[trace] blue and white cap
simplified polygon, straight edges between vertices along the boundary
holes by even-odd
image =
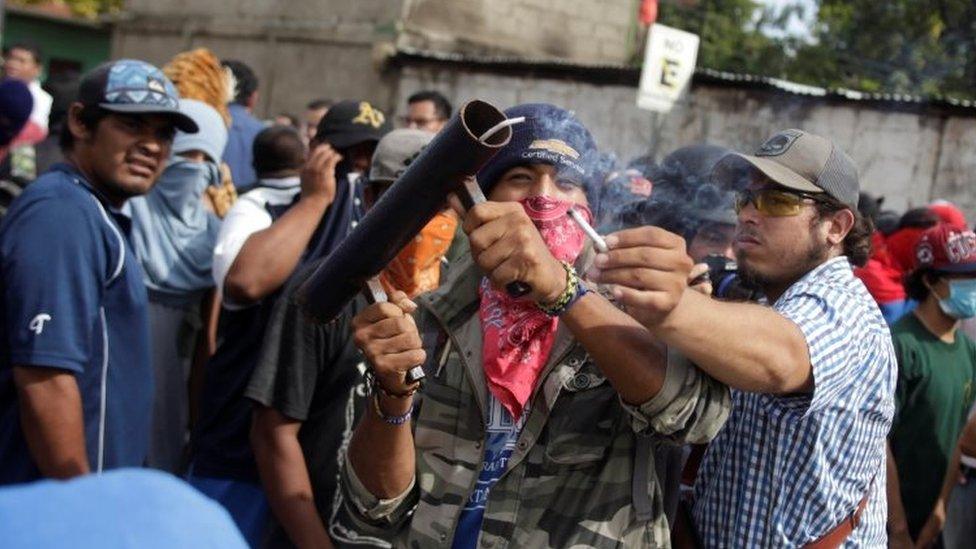
[[[101,64],[83,77],[79,89],[79,101],[85,105],[96,105],[108,111],[130,114],[163,114],[171,117],[179,130],[185,133],[194,133],[198,131],[197,123],[179,109],[179,94],[172,82],[156,67],[144,61],[129,59],[122,59]]]

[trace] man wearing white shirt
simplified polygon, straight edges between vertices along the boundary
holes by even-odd
[[[37,46],[23,43],[17,43],[7,48],[4,53],[4,63],[3,67],[5,77],[20,80],[27,84],[34,100],[33,108],[27,124],[15,140],[14,144],[35,144],[41,141],[48,135],[48,121],[53,100],[50,94],[42,89],[39,80],[43,66],[43,60],[41,52]]]
[[[344,101],[334,106],[320,122],[306,161],[304,143],[296,130],[288,127],[265,128],[254,140],[253,155],[258,184],[240,197],[223,221],[214,251],[213,275],[223,297],[217,350],[206,366],[199,415],[192,439],[191,483],[225,505],[251,544],[257,544],[268,512],[248,438],[252,403],[243,396],[254,368],[272,308],[289,277],[301,266],[329,254],[361,218],[361,190],[356,182],[367,167],[376,143],[390,128],[383,113],[364,101]]]

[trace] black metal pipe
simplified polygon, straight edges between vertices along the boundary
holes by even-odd
[[[464,178],[474,176],[511,138],[512,130],[507,126],[482,142],[478,139],[486,132],[507,119],[501,111],[484,101],[475,100],[465,104],[370,210],[359,224],[300,287],[297,296],[305,314],[315,322],[329,322],[336,318],[348,302],[361,290],[368,279],[380,273],[404,246],[419,233],[435,214],[446,206],[447,195],[463,187]]]

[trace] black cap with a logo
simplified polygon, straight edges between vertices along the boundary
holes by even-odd
[[[316,141],[329,143],[333,148],[342,149],[364,142],[377,142],[393,128],[383,112],[366,101],[350,100],[344,100],[330,107],[326,114],[320,121],[317,127]]]

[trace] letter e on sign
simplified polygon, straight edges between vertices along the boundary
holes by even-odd
[[[637,100],[638,107],[659,112],[669,112],[685,91],[694,72],[699,44],[699,39],[697,35],[655,23],[649,31]]]
[[[679,69],[680,65],[680,61],[675,59],[670,59],[666,58],[663,60],[660,83],[664,87],[674,88],[680,83],[678,79],[680,75]]]

